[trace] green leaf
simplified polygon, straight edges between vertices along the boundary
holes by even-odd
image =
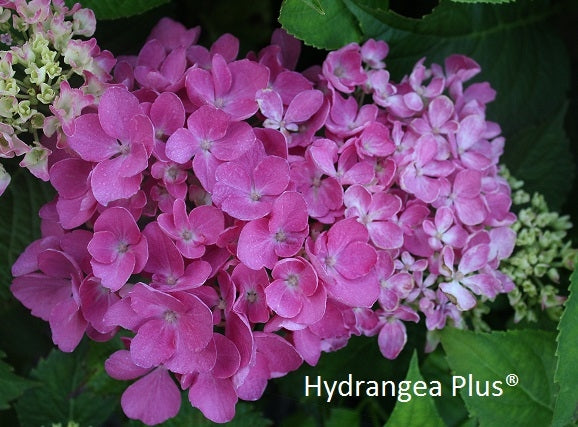
[[[349,11],[342,0],[316,0],[315,2],[299,0],[285,0],[282,5],[279,18],[282,27],[289,33],[304,41],[308,45],[324,49],[336,49],[350,42],[360,41],[362,35],[356,19]]]
[[[110,20],[138,15],[169,2],[169,0],[82,0],[82,6],[93,10],[98,21],[99,20]],[[70,6],[77,2],[72,0],[67,0],[66,3]]]
[[[184,426],[207,427],[213,427],[221,425],[208,420],[197,408],[192,407],[186,397],[186,393],[184,393],[180,410],[177,416],[162,423],[162,427],[180,427]],[[263,415],[256,410],[252,404],[244,402],[239,402],[236,407],[235,416],[233,420],[227,423],[227,427],[266,427],[272,425],[271,421],[263,417]],[[126,424],[129,426],[139,427],[143,425],[140,421],[131,420]]]
[[[48,425],[59,423],[66,425],[70,420],[83,425],[102,425],[116,408],[120,400],[120,394],[109,394],[103,391],[114,386],[105,387],[104,383],[118,383],[108,377],[103,368],[104,359],[91,353],[95,351],[100,354],[101,348],[93,350],[97,347],[107,347],[112,352],[111,344],[95,343],[84,342],[74,353],[66,354],[56,350],[52,350],[46,359],[42,359],[32,371],[30,376],[41,383],[41,386],[27,391],[16,403],[16,409],[19,420],[22,427]]]
[[[407,402],[397,402],[391,415],[386,425],[388,427],[399,427],[427,425],[433,427],[444,427],[445,425],[436,408],[433,398],[427,394],[426,396],[415,396]],[[408,372],[406,376],[406,380],[414,384],[418,381],[424,381],[419,369],[418,363],[417,352],[413,353]]]
[[[451,1],[459,3],[471,3],[469,4],[478,3],[484,3],[499,4],[508,3],[516,1],[517,0],[451,0]]]
[[[459,395],[454,396],[446,390],[451,390],[452,384],[452,375],[451,370],[447,362],[446,356],[441,347],[439,345],[435,351],[427,355],[421,366],[420,371],[426,380],[431,381],[436,380],[442,382],[442,390],[446,391],[439,397],[435,397],[434,402],[439,414],[447,426],[464,426],[464,423],[468,421],[469,417],[467,409],[463,401]]]
[[[578,366],[576,362],[578,361],[578,325],[575,323],[578,318],[578,270],[575,270],[571,277],[570,295],[565,305],[565,309],[559,324],[559,333],[557,339],[558,344],[556,352],[557,358],[557,364],[554,378],[556,383],[560,385],[559,391],[555,405],[552,426],[560,427],[578,423]]]
[[[27,390],[36,385],[36,383],[13,373],[13,367],[1,360],[6,356],[4,352],[0,351],[0,410],[9,409],[9,402],[18,397]]]
[[[359,411],[351,409],[345,408],[337,407],[331,409],[329,417],[324,424],[325,427],[345,427],[356,426],[360,425],[360,416]]]
[[[456,385],[465,385],[458,390],[471,415],[478,418],[481,427],[488,426],[506,425],[510,427],[531,425],[542,426],[551,425],[554,405],[554,387],[553,380],[555,364],[555,342],[553,333],[535,330],[520,330],[503,332],[479,333],[447,328],[441,334],[441,341],[454,375]],[[515,386],[507,385],[507,377],[512,374],[516,375],[519,381]],[[454,389],[445,391],[454,394]]]
[[[40,237],[40,222],[38,214],[40,207],[52,198],[53,192],[49,185],[35,178],[25,170],[19,169],[14,173],[10,184],[0,199],[0,255],[0,299],[7,299],[9,295],[9,286],[12,280],[11,269],[13,263],[29,243]]]
[[[565,201],[573,183],[574,167],[569,141],[564,130],[564,121],[567,109],[565,105],[556,114],[522,130],[507,140],[505,153],[503,160],[515,177],[524,181],[524,189],[531,193],[536,191],[544,195],[550,208],[555,211],[559,210]]]

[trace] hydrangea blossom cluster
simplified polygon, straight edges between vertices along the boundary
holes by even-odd
[[[510,278],[498,270],[499,262],[511,254],[516,238],[508,182],[497,173],[504,142],[498,125],[486,120],[485,108],[496,95],[487,83],[466,84],[481,68],[472,59],[454,54],[442,65],[425,66],[422,59],[400,83],[391,81],[384,62],[389,46],[381,40],[349,45],[328,54],[322,66],[295,72],[300,43],[279,29],[265,49],[238,60],[239,41],[226,33],[208,49],[197,44],[200,28],[189,29],[163,18],[137,56],[121,58],[97,105],[81,106],[83,113],[71,120],[50,159],[49,179],[59,195],[42,209],[43,237],[29,246],[14,265],[12,292],[33,314],[49,321],[55,343],[64,351],[72,351],[85,334],[96,341],[111,339],[120,329],[131,332],[124,339],[126,347],[108,357],[106,371],[118,380],[135,380],[122,395],[122,408],[128,416],[153,425],[176,415],[181,402],[179,389],[186,390],[191,404],[216,423],[232,420],[238,399],[259,400],[269,380],[297,369],[304,361],[315,366],[322,353],[344,348],[352,335],[375,336],[385,358],[395,359],[407,342],[406,323],[424,319],[428,330],[464,325],[462,314],[476,306],[478,298],[492,298],[515,287]]]
[[[48,158],[51,150],[41,144],[42,134],[51,135],[65,127],[70,134],[74,119],[85,107],[95,103],[95,99],[104,88],[103,83],[111,79],[110,72],[116,61],[110,52],[100,50],[95,39],[85,40],[95,32],[96,22],[93,11],[76,4],[69,9],[63,0],[0,0],[0,158],[12,158],[16,156],[24,156],[19,166],[28,168],[32,174],[45,181],[49,181]],[[0,163],[0,195],[4,192],[12,178]]]
[[[508,294],[509,301],[515,312],[514,320],[518,322],[525,319],[531,322],[537,321],[539,313],[543,311],[551,318],[559,321],[566,298],[560,295],[559,287],[561,275],[574,269],[578,259],[578,250],[573,248],[566,231],[572,228],[572,223],[567,215],[562,216],[550,210],[543,196],[539,193],[530,194],[523,189],[523,182],[512,177],[507,169],[503,166],[502,173],[514,191],[512,197],[514,206],[520,209],[517,218],[512,227],[517,233],[516,249],[512,256],[504,261],[501,270],[512,278],[517,287]]]

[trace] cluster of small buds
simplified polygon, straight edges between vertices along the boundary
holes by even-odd
[[[513,280],[516,286],[508,295],[509,302],[515,311],[515,322],[525,319],[535,323],[540,312],[545,312],[552,320],[559,320],[565,299],[560,293],[560,280],[562,270],[572,272],[578,262],[578,250],[573,248],[567,237],[567,231],[573,227],[569,217],[550,210],[543,196],[538,193],[530,194],[523,189],[523,182],[514,178],[504,166],[501,173],[508,181],[513,190],[512,197],[513,205],[519,209],[517,221],[511,226],[517,233],[516,245],[513,255],[503,262],[501,270]]]
[[[269,46],[238,60],[239,40],[226,33],[208,49],[197,44],[200,28],[188,29],[172,20],[162,19],[136,57],[119,58],[113,79],[96,102],[77,96],[70,99],[79,116],[56,115],[64,133],[50,140],[49,178],[58,196],[41,209],[43,237],[30,245],[13,266],[12,293],[37,316],[49,322],[54,342],[64,351],[72,351],[84,336],[104,342],[124,330],[126,348],[113,353],[104,364],[108,373],[118,380],[137,380],[124,391],[121,404],[127,416],[155,425],[177,414],[184,389],[191,404],[216,423],[232,420],[238,399],[259,400],[269,380],[296,370],[304,361],[315,366],[323,352],[339,350],[355,335],[375,336],[385,358],[395,359],[407,343],[406,323],[424,320],[428,331],[443,329],[448,323],[464,327],[462,314],[474,308],[479,300],[512,290],[513,282],[497,268],[514,249],[510,189],[497,171],[504,142],[498,125],[486,120],[485,109],[496,94],[487,83],[465,83],[482,70],[473,59],[453,54],[442,65],[425,66],[422,59],[400,83],[391,82],[385,66],[388,44],[370,39],[361,46],[354,43],[328,54],[322,66],[295,72],[301,46],[297,40],[277,29]]]
[[[24,157],[20,164],[41,180],[48,180],[48,156],[52,151],[41,144],[43,134],[51,135],[67,122],[64,116],[70,120],[80,113],[80,100],[70,98],[89,98],[90,104],[103,87],[103,83],[111,78],[109,73],[116,61],[111,53],[99,49],[95,39],[84,40],[94,34],[96,22],[93,10],[81,8],[79,3],[68,9],[63,0],[0,0],[0,88],[0,158]],[[4,192],[10,181],[10,175],[0,163],[0,195]],[[70,83],[75,75],[79,77],[75,84],[79,89],[70,89]],[[73,94],[64,95],[67,90]]]

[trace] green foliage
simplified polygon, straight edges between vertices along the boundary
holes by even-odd
[[[565,426],[571,423],[574,424],[578,423],[578,366],[576,362],[578,361],[578,327],[576,321],[578,318],[578,269],[571,276],[570,295],[565,306],[565,310],[558,327],[559,333],[557,339],[558,345],[556,350],[557,362],[554,380],[560,387],[555,406],[552,426],[558,427]]]
[[[31,371],[30,378],[42,384],[25,392],[15,405],[19,420],[22,427],[34,427],[56,423],[66,424],[71,421],[76,422],[83,426],[93,425],[97,426],[103,424],[119,404],[119,395],[109,393],[113,389],[122,384],[109,378],[105,372],[103,366],[105,358],[104,353],[109,353],[119,346],[114,344],[92,343],[85,342],[71,354],[66,354],[56,350],[51,351],[47,358],[40,360],[36,368]]]
[[[83,0],[81,3],[83,7],[92,9],[95,13],[97,20],[112,20],[141,14],[169,2],[169,0]],[[68,0],[65,2],[70,5],[76,3],[76,1]]]
[[[530,425],[543,426],[550,425],[552,419],[556,392],[554,382],[555,359],[554,355],[555,345],[553,333],[534,330],[520,330],[503,332],[479,333],[447,328],[442,333],[442,342],[449,365],[455,375],[466,379],[468,385],[458,390],[472,417],[477,417],[481,426],[507,425],[512,426],[526,426]],[[506,377],[514,373],[520,381],[514,386],[507,385]],[[504,393],[498,396],[490,395],[498,392],[493,387],[495,381],[502,381],[497,385]],[[485,393],[487,383],[490,396],[478,396]]]
[[[329,49],[336,49],[350,42],[361,40],[362,35],[355,18],[348,10],[343,0],[316,0],[315,2],[302,0],[285,0],[282,5],[279,20],[285,30],[301,39],[307,44],[320,48]]]
[[[504,161],[510,169],[512,175],[524,182],[524,190],[530,193],[535,192],[543,194],[550,208],[554,211],[558,211],[562,206],[571,188],[574,171],[574,164],[570,150],[570,144],[564,129],[564,121],[566,114],[566,105],[551,116],[546,116],[535,123],[526,127],[507,140]]]
[[[0,410],[8,409],[9,407],[8,403],[12,400],[20,396],[24,392],[34,386],[36,383],[27,379],[14,374],[12,366],[11,366],[2,360],[6,355],[0,350]]]
[[[192,407],[188,401],[185,393],[183,393],[183,401],[179,412],[177,416],[161,424],[162,427],[180,427],[184,426],[207,427],[215,427],[221,425],[206,419],[198,409]],[[241,402],[237,405],[235,418],[226,425],[230,427],[267,427],[272,425],[271,421],[266,418],[254,408],[251,403]],[[139,427],[143,425],[140,421],[131,420],[125,425]]]
[[[459,3],[480,3],[499,4],[508,3],[516,1],[517,0],[451,0],[451,1]]]
[[[0,200],[0,300],[6,300],[9,295],[9,286],[12,279],[11,266],[27,245],[40,236],[40,223],[38,212],[41,206],[52,198],[53,191],[48,185],[40,182],[25,170],[20,169],[13,174],[12,181]]]
[[[442,427],[446,425],[437,411],[433,398],[431,396],[413,397],[409,402],[398,402],[395,407],[385,427],[393,427],[416,426],[427,425],[433,427]],[[408,372],[405,379],[414,383],[418,381],[424,381],[419,369],[417,355],[414,351],[410,364]]]

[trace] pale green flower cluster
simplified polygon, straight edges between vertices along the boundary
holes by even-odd
[[[531,195],[523,189],[523,182],[512,177],[504,167],[503,175],[508,181],[512,189],[512,200],[514,205],[520,208],[517,221],[512,225],[517,234],[516,246],[512,256],[502,261],[499,269],[511,278],[517,287],[508,294],[509,301],[515,312],[514,320],[518,322],[522,320],[537,321],[539,311],[545,311],[552,320],[559,320],[565,298],[560,295],[559,288],[560,280],[563,270],[573,271],[578,259],[578,250],[573,248],[571,243],[568,239],[567,232],[572,226],[568,216],[562,216],[558,213],[550,211],[544,197],[538,193]]]
[[[47,160],[50,150],[42,145],[42,134],[54,134],[54,121],[47,123],[46,118],[54,115],[54,104],[58,102],[62,82],[69,81],[71,87],[83,86],[91,75],[100,80],[109,72],[115,58],[107,52],[101,52],[94,39],[85,41],[78,37],[89,37],[94,33],[96,22],[93,11],[81,8],[78,4],[69,9],[62,0],[15,0],[5,2],[0,8],[0,158],[24,157],[19,166],[28,168],[38,178],[48,181]],[[4,191],[10,180],[9,174],[0,163],[0,195]]]

